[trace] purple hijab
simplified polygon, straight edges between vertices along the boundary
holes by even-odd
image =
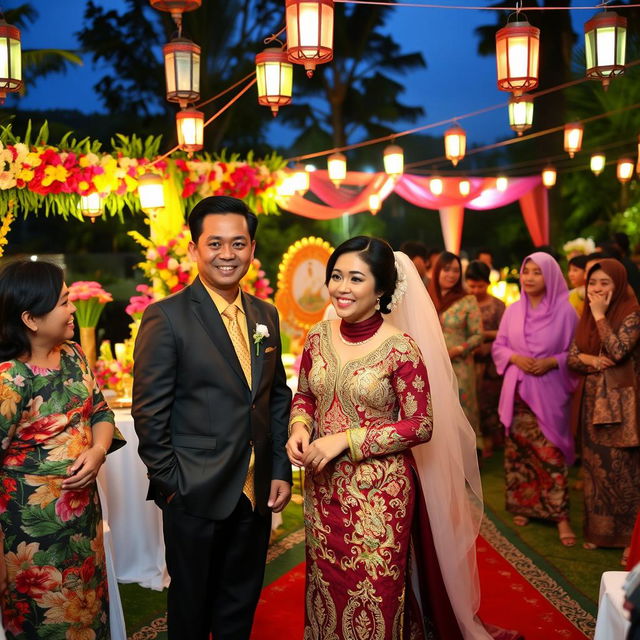
[[[570,399],[577,380],[567,367],[568,351],[573,338],[578,318],[568,299],[568,288],[558,263],[548,253],[536,252],[524,258],[520,273],[529,259],[539,266],[543,274],[545,285],[545,296],[534,310],[530,305],[527,294],[523,291],[520,300],[509,307],[504,314],[491,352],[498,371],[504,378],[499,405],[499,416],[508,433],[513,419],[514,399],[517,391],[536,416],[541,430],[545,437],[562,451],[568,465],[575,460],[574,442],[570,428]],[[560,366],[540,376],[528,375],[509,361],[513,353],[538,358],[554,356]]]

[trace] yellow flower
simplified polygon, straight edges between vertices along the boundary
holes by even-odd
[[[45,169],[45,176],[41,183],[45,187],[49,186],[55,181],[63,182],[66,180],[68,173],[65,167],[61,165],[56,166],[47,166]]]
[[[42,162],[42,161],[37,153],[33,152],[28,153],[23,162],[33,168],[38,167]]]
[[[3,417],[8,418],[14,417],[17,411],[17,405],[21,398],[19,394],[6,385],[0,383],[0,413]]]
[[[38,487],[34,493],[29,496],[28,504],[39,506],[43,509],[55,500],[61,496],[61,484],[62,478],[51,476],[38,476],[26,474],[24,479],[29,486],[34,486]]]
[[[118,186],[118,180],[114,173],[108,171],[103,174],[95,175],[93,178],[94,187],[95,186],[97,191],[101,193],[109,193],[117,190]]]
[[[17,172],[16,177],[18,179],[25,180],[23,181],[28,182],[32,180],[35,172],[31,169],[29,169],[23,168]]]

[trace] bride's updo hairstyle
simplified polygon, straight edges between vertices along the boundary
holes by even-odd
[[[380,301],[380,312],[384,314],[390,313],[389,305],[397,283],[397,274],[393,249],[384,239],[366,236],[356,236],[344,242],[335,249],[327,263],[325,284],[328,285],[336,263],[339,257],[348,253],[357,253],[362,260],[369,266],[374,278],[376,291],[381,292]]]

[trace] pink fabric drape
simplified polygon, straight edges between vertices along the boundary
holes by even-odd
[[[540,176],[534,176],[509,179],[507,188],[503,191],[496,189],[496,178],[466,178],[470,184],[470,192],[467,196],[460,195],[459,184],[464,178],[442,178],[443,190],[440,195],[433,194],[430,187],[432,177],[405,174],[396,179],[390,178],[384,173],[349,172],[340,188],[336,188],[329,179],[326,171],[314,171],[310,177],[310,191],[325,204],[316,203],[298,195],[280,199],[279,203],[284,209],[309,218],[325,220],[369,210],[369,196],[377,192],[383,200],[392,192],[418,207],[439,211],[444,241],[448,250],[458,253],[460,248],[465,208],[483,210],[499,208],[519,200],[526,225],[535,246],[549,243],[548,203],[546,189],[542,186]]]

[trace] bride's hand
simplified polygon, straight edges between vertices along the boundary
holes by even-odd
[[[302,422],[296,422],[292,427],[291,435],[286,445],[286,451],[291,463],[299,467],[304,467],[303,456],[309,445],[310,436],[306,428]]]
[[[339,455],[348,448],[348,442],[346,433],[342,432],[325,436],[319,438],[309,445],[303,457],[303,462],[305,467],[315,474],[320,473],[328,463]]]

